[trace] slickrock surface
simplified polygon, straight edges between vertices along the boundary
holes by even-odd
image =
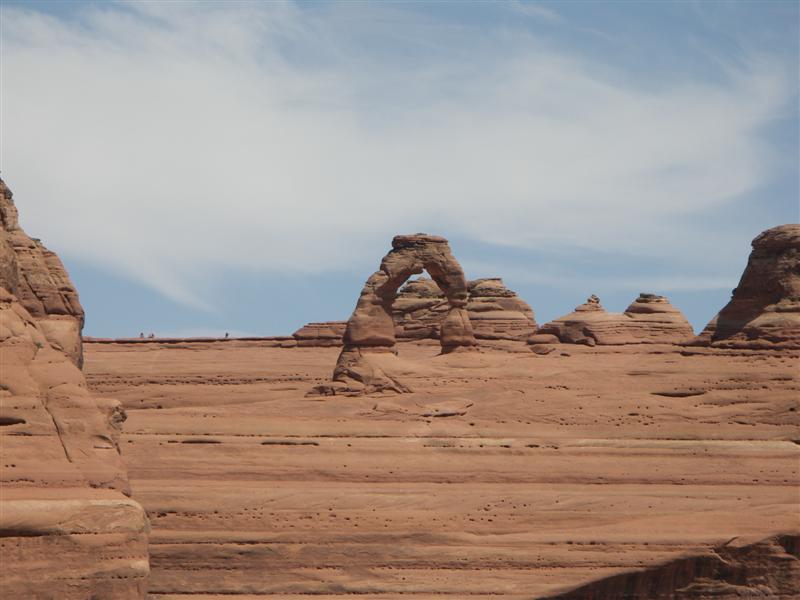
[[[53,340],[53,334],[66,331],[51,327],[50,310],[64,308],[58,302],[75,293],[57,259],[48,258],[48,263],[62,270],[38,270],[43,251],[41,244],[23,242],[30,239],[18,228],[10,196],[3,187],[0,238],[0,480],[0,555],[2,559],[1,598],[110,598],[131,599],[144,597],[148,572],[147,536],[148,522],[140,505],[126,496],[130,489],[119,452],[119,432],[126,415],[117,401],[92,396],[75,362],[82,350]],[[57,271],[64,281],[50,287]],[[72,319],[80,331],[78,315],[59,315]],[[33,314],[26,307],[32,305],[37,312]]]
[[[506,287],[500,278],[489,278],[468,281],[468,302],[466,307],[476,340],[524,340],[536,331],[535,317],[531,307],[512,290]],[[433,279],[421,278],[407,282],[399,291],[392,305],[392,315],[395,326],[395,332],[397,340],[420,339],[439,339],[439,327],[449,311],[449,302]],[[345,320],[316,323],[309,323],[293,334],[299,346],[341,346],[346,324]]]
[[[593,295],[571,313],[541,326],[528,342],[532,344],[556,342],[596,345],[616,345],[650,343],[659,344],[677,344],[688,340],[694,335],[691,325],[681,312],[670,304],[666,297],[642,292],[637,299],[622,313],[610,313],[603,308],[598,297]],[[559,339],[547,338],[539,336],[554,336]]]
[[[305,397],[308,387],[328,381],[338,348],[280,348],[233,340],[224,342],[85,344],[88,383],[97,393],[121,399],[129,413],[121,440],[135,498],[145,506],[152,520],[150,589],[153,600],[310,599],[529,599],[555,596],[592,583],[595,589],[624,589],[630,581],[658,581],[667,598],[701,599],[700,586],[673,596],[677,561],[688,559],[697,574],[721,572],[701,565],[716,553],[747,578],[779,560],[781,572],[797,573],[797,557],[777,542],[751,546],[776,535],[799,532],[798,353],[678,347],[654,344],[611,346],[560,345],[544,357],[528,352],[524,343],[507,342],[509,353],[485,346],[482,352],[441,354],[430,342],[400,344],[397,361],[413,394],[322,398]],[[800,587],[778,597],[776,583],[765,577],[759,584],[764,597],[796,598]],[[624,575],[623,581],[603,588],[602,579]],[[730,584],[754,586],[752,578]]]
[[[57,255],[45,248],[39,240],[29,237],[19,226],[18,213],[12,198],[12,192],[0,178],[0,224],[13,251],[17,267],[7,275],[14,279],[15,294],[18,300],[38,323],[41,330],[52,345],[63,350],[79,368],[82,362],[81,332],[84,322],[84,312],[75,289]],[[5,262],[0,262],[0,271],[5,271]]]
[[[738,286],[733,292],[731,300],[706,327],[697,339],[691,344],[733,348],[800,348],[800,224],[786,224],[766,230],[753,240],[751,254]]]
[[[467,310],[468,290],[463,271],[451,251],[447,241],[443,237],[420,234],[394,236],[392,243],[392,249],[381,261],[380,268],[367,279],[353,312],[347,323],[343,338],[343,346],[333,372],[333,384],[322,384],[313,388],[312,393],[323,395],[358,395],[386,391],[402,393],[411,391],[402,381],[392,374],[399,366],[394,358],[396,339],[392,308],[399,287],[412,276],[427,271],[445,295],[449,307],[439,329],[439,338],[443,354],[474,348],[476,343]]]

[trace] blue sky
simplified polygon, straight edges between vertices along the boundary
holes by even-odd
[[[298,3],[2,2],[2,84],[0,172],[15,194],[25,228],[61,255],[82,296],[89,335],[245,333],[286,335],[307,321],[347,318],[366,277],[376,268],[394,234],[421,231],[447,236],[469,278],[500,276],[532,305],[540,322],[560,316],[595,292],[609,309],[621,310],[641,291],[666,294],[699,329],[726,302],[743,269],[753,236],[773,225],[799,221],[798,8],[797,2],[703,2]]]

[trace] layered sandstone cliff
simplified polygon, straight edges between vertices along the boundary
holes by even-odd
[[[738,348],[800,348],[800,224],[786,224],[766,230],[753,240],[751,254],[738,286],[733,292],[731,300],[709,323],[703,331],[691,344]]]
[[[466,308],[476,339],[523,341],[536,330],[536,324],[534,314],[530,306],[512,290],[506,287],[501,278],[488,278],[468,281],[468,302]],[[392,312],[396,337],[401,340],[439,339],[440,326],[449,309],[448,301],[435,281],[429,278],[419,278],[408,282],[400,289],[392,305]],[[346,321],[308,323],[293,334],[299,346],[332,346],[341,345]]]
[[[19,229],[10,193],[2,182],[0,245],[0,446],[3,452],[0,467],[0,547],[3,565],[0,593],[3,598],[144,598],[149,569],[147,547],[148,522],[141,506],[129,498],[129,486],[120,455],[119,433],[126,414],[117,401],[93,397],[77,364],[82,354],[80,332],[83,316],[77,296],[59,260]]]
[[[685,341],[693,335],[692,327],[683,314],[669,303],[666,297],[653,294],[643,293],[622,313],[607,312],[602,306],[598,297],[593,295],[571,313],[554,320],[540,327],[535,334],[529,338],[529,343],[536,344],[555,342],[584,344],[592,346],[597,345],[618,345],[644,343],[656,343],[677,344]]]

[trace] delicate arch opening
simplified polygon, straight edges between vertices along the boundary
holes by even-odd
[[[468,297],[468,286],[461,267],[453,255],[445,238],[424,234],[396,236],[392,242],[392,249],[381,261],[380,269],[368,278],[362,290],[353,313],[348,321],[343,339],[344,345],[333,374],[333,380],[344,386],[322,386],[315,391],[322,393],[366,393],[389,390],[398,392],[409,391],[407,387],[383,371],[364,356],[369,353],[396,353],[395,325],[392,316],[392,306],[400,287],[413,276],[427,271],[443,293],[449,305],[447,315],[441,324],[439,338],[443,353],[475,348],[476,342],[466,309]]]

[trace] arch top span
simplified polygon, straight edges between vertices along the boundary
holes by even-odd
[[[443,292],[450,306],[448,313],[441,325],[440,338],[442,353],[474,348],[476,343],[467,312],[468,289],[463,270],[451,252],[448,241],[442,237],[420,233],[395,236],[392,241],[392,249],[381,261],[380,268],[367,279],[353,312],[347,324],[344,336],[344,345],[332,377],[335,382],[346,384],[346,390],[353,393],[368,393],[387,390],[401,392],[409,389],[369,362],[366,353],[395,353],[396,342],[392,308],[398,289],[412,276],[427,271]]]

